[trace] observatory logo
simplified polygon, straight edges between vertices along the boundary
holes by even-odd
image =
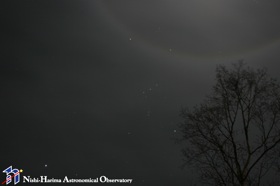
[[[18,184],[20,181],[20,172],[22,172],[22,170],[19,170],[15,168],[14,170],[12,167],[13,166],[10,166],[4,170],[3,173],[6,173],[6,181],[5,179],[2,183],[2,185],[5,184],[7,185],[11,183],[12,181],[13,179],[14,181],[14,185]]]
[[[76,178],[78,177],[73,178],[66,176],[61,177],[57,178],[49,177],[47,175],[43,175],[36,177],[31,176],[27,175],[22,175],[20,174],[24,171],[22,169],[12,168],[14,167],[10,166],[2,171],[5,173],[6,177],[4,181],[3,180],[2,185],[16,185],[20,182],[24,184],[41,183],[39,184],[50,183],[60,183],[65,184],[70,183],[68,184],[75,183],[93,183],[91,184],[98,183],[106,183],[115,184],[124,183],[131,184],[133,180],[134,179],[124,178],[109,178],[103,175],[99,177],[90,178]],[[22,177],[22,182],[21,179],[21,175]]]

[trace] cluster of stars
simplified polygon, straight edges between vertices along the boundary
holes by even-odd
[[[153,88],[151,87],[147,89],[145,90],[147,91],[143,90],[142,93],[143,94],[147,94],[153,91]],[[157,83],[156,82],[154,86],[156,87],[159,87],[159,84]]]

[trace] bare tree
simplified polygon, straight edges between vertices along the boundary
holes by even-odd
[[[212,94],[207,96],[205,101],[192,109],[183,109],[181,115],[185,120],[180,126],[183,136],[182,141],[185,145],[183,151],[186,162],[199,168],[202,179],[213,185],[239,185],[243,186],[252,185],[261,185],[262,178],[266,175],[267,172],[273,170],[273,166],[278,164],[279,159],[280,127],[280,86],[275,79],[269,78],[265,69],[255,69],[245,66],[241,60],[239,63],[233,65],[233,69],[228,69],[224,66],[218,66],[216,70],[216,85],[214,85]]]

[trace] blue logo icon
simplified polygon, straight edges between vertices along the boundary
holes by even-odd
[[[14,179],[14,185],[15,185],[20,182],[20,171],[17,169],[12,169],[12,166],[9,167],[2,172],[5,173],[6,173],[6,179],[2,184],[6,183],[6,185],[7,185],[12,182],[12,179]]]

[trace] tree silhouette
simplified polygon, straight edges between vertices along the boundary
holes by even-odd
[[[183,153],[186,162],[199,168],[202,179],[213,185],[261,185],[262,179],[270,169],[278,165],[279,157],[280,129],[280,86],[275,79],[269,78],[265,69],[253,69],[244,65],[242,61],[233,65],[233,69],[229,69],[221,65],[216,68],[216,83],[213,88],[213,92],[208,96],[202,104],[191,109],[183,109],[181,115],[185,120],[180,126],[182,134],[182,143],[184,143]]]

